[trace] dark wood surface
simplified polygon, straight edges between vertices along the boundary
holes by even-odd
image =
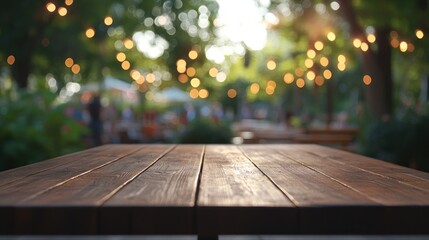
[[[427,217],[429,213],[429,174],[351,153],[317,145],[294,144],[238,145],[107,145],[49,160],[0,173],[0,234],[197,234],[201,236],[214,236],[220,234],[429,234]]]

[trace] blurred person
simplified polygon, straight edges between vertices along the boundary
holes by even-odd
[[[92,145],[94,146],[98,146],[102,144],[101,138],[102,132],[102,123],[101,114],[102,108],[99,95],[95,95],[91,100],[87,106],[87,110],[89,114],[89,126],[91,133],[92,141]]]

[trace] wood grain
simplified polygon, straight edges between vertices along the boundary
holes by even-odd
[[[377,205],[375,202],[353,190],[310,168],[281,153],[275,151],[267,146],[261,145],[245,146],[240,147],[248,158],[271,179],[297,206],[329,206],[350,205],[354,204],[359,205]],[[297,156],[301,153],[297,151]],[[281,150],[280,146],[278,149]]]
[[[41,172],[50,170],[51,169],[69,163],[67,162],[76,161],[76,159],[85,159],[97,156],[105,151],[111,147],[110,145],[104,145],[79,152],[73,153],[43,161],[37,163],[24,166],[17,168],[11,169],[6,171],[0,172],[0,186],[8,184],[12,182]]]
[[[291,232],[295,225],[297,217],[294,204],[257,168],[243,154],[236,146],[218,145],[209,145],[206,149],[199,190],[199,194],[197,202],[198,230],[199,234],[209,236],[216,233],[229,234],[239,234],[249,232],[267,232],[278,233],[279,230]],[[268,219],[262,216],[270,216]]]
[[[278,152],[311,169],[341,184],[382,205],[381,207],[367,207],[360,205],[352,205],[348,208],[343,209],[337,206],[325,208],[305,208],[300,210],[300,215],[302,231],[309,233],[328,233],[393,234],[405,234],[414,233],[427,234],[429,230],[425,224],[425,217],[429,212],[429,193],[421,189],[417,188],[393,178],[359,168],[348,163],[351,161],[359,161],[359,158],[353,159],[357,156],[346,152],[339,153],[337,149],[335,156],[342,155],[350,161],[334,160],[326,157],[331,149],[326,147],[322,149],[313,145],[290,145],[288,146],[272,146],[271,149]],[[385,164],[382,162],[378,162],[381,166]]]
[[[135,146],[127,145],[119,147],[114,145],[111,145],[106,147],[102,152],[87,154],[83,152],[80,154],[74,154],[72,158],[68,158],[64,159],[60,158],[56,161],[65,161],[66,163],[51,168],[47,171],[39,171],[39,164],[34,165],[35,169],[35,173],[14,181],[6,185],[0,186],[0,206],[5,205],[15,205],[19,203],[35,197],[49,190],[90,172],[105,165],[118,160],[134,151],[139,150]]]
[[[20,205],[40,206],[61,206],[65,205],[72,206],[98,206],[106,201],[140,174],[171,150],[175,146],[169,145],[146,145],[137,151],[126,156],[118,160],[65,183],[33,198],[21,202]]]
[[[274,146],[271,149],[288,157],[301,164],[318,172],[323,175],[332,179],[338,183],[349,188],[374,201],[387,206],[392,205],[396,206],[407,205],[429,205],[429,192],[417,188],[411,187],[396,179],[380,175],[354,166],[347,162],[331,159],[320,155],[326,155],[321,148],[315,148],[312,146],[288,145],[290,146]],[[342,153],[346,155],[350,154],[349,158],[356,156],[346,152]],[[326,153],[331,148],[324,148]]]
[[[346,152],[334,149],[316,145],[311,146],[313,152],[319,156],[330,161],[339,161],[358,168],[365,171],[388,178],[392,178],[403,183],[410,185],[423,191],[429,191],[429,173],[415,170],[415,169],[408,168],[360,155]]]
[[[204,145],[179,145],[127,185],[105,203],[100,211],[100,231],[104,233],[120,232],[124,231],[137,234],[138,233],[153,234],[163,232],[179,234],[180,233],[185,233],[189,234],[195,232],[193,226],[194,220],[193,207],[194,207],[198,181],[204,150]]]

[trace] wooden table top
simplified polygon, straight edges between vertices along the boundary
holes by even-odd
[[[0,234],[197,234],[201,235],[234,234],[375,234],[429,233],[429,174],[346,152],[316,145],[294,144],[261,145],[107,145],[64,156],[0,173]]]

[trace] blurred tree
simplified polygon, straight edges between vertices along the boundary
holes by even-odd
[[[187,57],[190,50],[195,50],[201,55],[192,62],[204,61],[203,50],[207,42],[213,38],[212,24],[217,8],[216,2],[208,1],[184,1],[178,0],[156,1],[136,1],[132,0],[122,1],[109,0],[81,1],[42,1],[24,0],[17,2],[8,2],[3,4],[0,10],[0,58],[5,59],[11,56],[14,60],[9,63],[12,77],[19,87],[24,89],[28,87],[30,74],[44,76],[48,73],[53,74],[59,82],[59,91],[64,84],[64,78],[84,81],[101,79],[102,73],[119,76],[125,79],[131,79],[130,71],[134,69],[146,74],[156,70],[163,69],[171,73],[177,73],[176,66],[176,60]],[[120,51],[125,53],[127,64],[122,60],[118,63],[117,55]],[[65,61],[68,57],[73,60],[68,67]],[[72,68],[75,63],[78,67]]]

